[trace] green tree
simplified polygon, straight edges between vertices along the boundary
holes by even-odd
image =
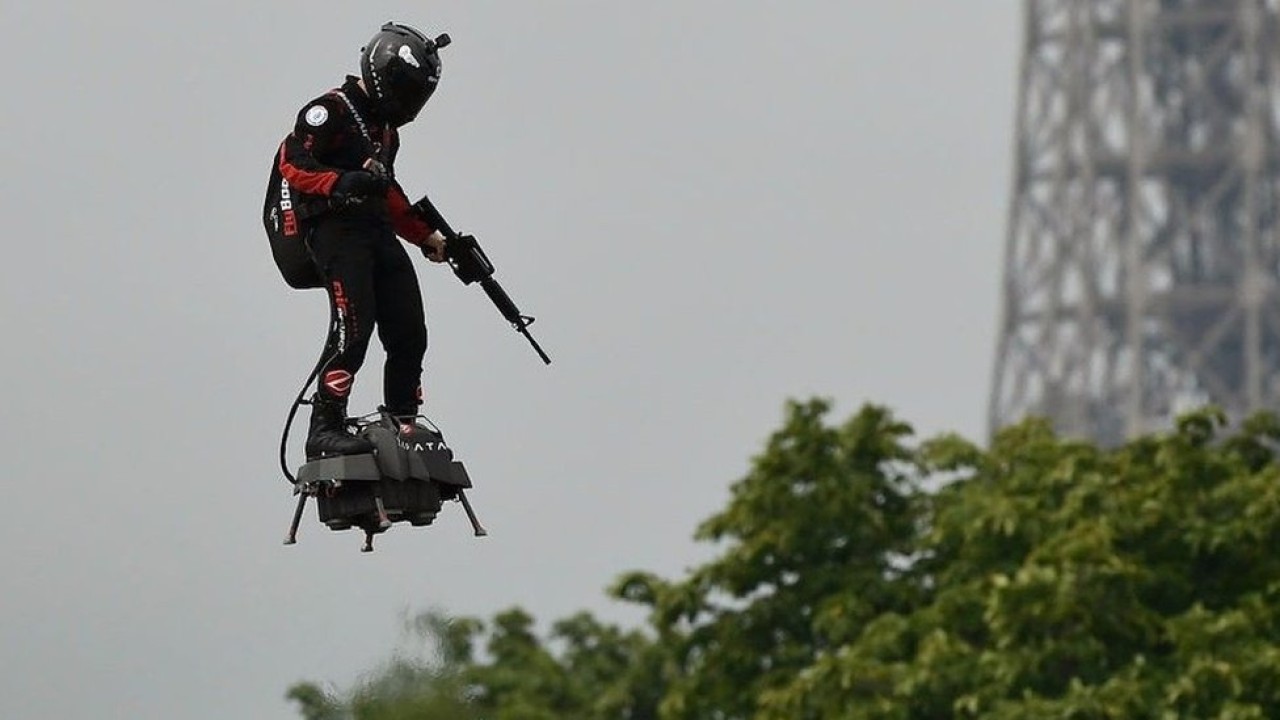
[[[907,577],[918,519],[917,492],[909,465],[913,454],[901,442],[912,431],[883,408],[868,406],[838,428],[825,425],[829,402],[789,403],[783,427],[773,434],[746,477],[733,485],[728,507],[702,523],[695,537],[722,545],[723,553],[679,583],[662,583],[640,572],[624,577],[615,592],[621,597],[651,604],[654,629],[666,644],[668,689],[661,706],[664,719],[751,718],[761,695],[788,685],[799,671],[852,638],[847,633],[879,616],[909,610],[920,590]]]
[[[1002,432],[988,452],[952,437],[927,444],[920,454],[922,471],[950,473],[959,477],[931,498],[917,565],[931,590],[914,612],[848,628],[852,641],[818,659],[786,688],[767,694],[761,718],[1224,718],[1280,717],[1280,596],[1280,561],[1272,551],[1280,537],[1280,497],[1272,449],[1280,435],[1273,417],[1254,417],[1235,435],[1219,439],[1224,419],[1212,410],[1183,417],[1173,433],[1139,439],[1114,451],[1056,438],[1044,423],[1030,421]]]
[[[1280,717],[1280,512],[1280,421],[1263,414],[1228,432],[1222,415],[1211,409],[1184,416],[1173,430],[1110,449],[1059,437],[1037,419],[1003,430],[987,449],[951,435],[912,445],[910,428],[881,407],[867,406],[839,425],[829,424],[830,403],[814,400],[788,404],[784,422],[733,489],[728,505],[699,526],[696,537],[717,547],[715,558],[675,580],[637,571],[621,576],[610,592],[649,611],[648,627],[629,632],[581,614],[553,623],[545,639],[534,632],[534,619],[517,607],[486,622],[427,617],[418,624],[440,650],[433,664],[399,658],[343,699],[304,683],[290,691],[306,720],[383,720],[403,717],[508,720],[932,720],[938,718],[1239,719]]]
[[[451,620],[438,612],[426,612],[416,617],[407,625],[413,645],[395,652],[392,658],[346,693],[326,692],[313,682],[298,683],[288,690],[287,698],[296,702],[304,720],[470,720],[480,718],[473,704],[465,673],[470,664],[472,639],[480,628],[476,621],[465,619]]]
[[[487,661],[470,666],[465,676],[477,691],[477,705],[490,717],[502,720],[589,720],[596,717],[620,720],[647,720],[656,717],[656,705],[661,686],[649,640],[639,632],[625,632],[614,626],[603,624],[586,612],[555,622],[546,643],[532,631],[533,617],[515,608],[497,616],[487,640]]]
[[[409,624],[418,649],[400,652],[350,691],[327,693],[313,683],[300,683],[289,690],[288,697],[297,703],[304,720],[419,720],[485,718],[489,720],[588,720],[596,717],[617,720],[654,720],[662,686],[653,642],[639,631],[624,631],[584,613],[556,622],[546,640],[535,634],[531,615],[516,608],[498,614],[488,623],[468,618],[450,619],[436,613],[423,613]]]

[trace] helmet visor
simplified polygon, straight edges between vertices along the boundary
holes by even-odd
[[[437,84],[437,78],[433,73],[429,75],[424,67],[422,71],[416,70],[409,72],[391,72],[387,80],[387,91],[391,101],[393,118],[388,118],[399,125],[414,120],[434,92]]]

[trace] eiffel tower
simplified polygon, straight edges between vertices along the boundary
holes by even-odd
[[[1061,433],[1112,445],[1137,434],[1167,428],[1177,412],[1213,402],[1236,420],[1257,409],[1274,409],[1280,396],[1280,53],[1280,0],[1026,0],[1015,136],[1015,161],[1004,260],[1002,300],[988,421],[992,431],[1030,415],[1048,416]]]

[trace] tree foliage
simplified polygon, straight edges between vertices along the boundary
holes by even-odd
[[[304,683],[290,691],[306,720],[382,720],[405,717],[615,720],[905,720],[941,718],[1280,718],[1280,557],[1280,476],[1275,463],[1280,421],[1262,414],[1231,430],[1212,408],[1182,417],[1173,430],[1110,449],[1059,437],[1037,419],[1003,430],[986,449],[953,435],[914,444],[912,429],[883,408],[868,405],[841,424],[829,424],[829,402],[789,403],[784,421],[733,488],[727,506],[701,524],[695,537],[717,547],[716,557],[675,580],[640,571],[623,574],[610,590],[616,598],[648,608],[648,622],[636,631],[605,625],[585,613],[554,623],[543,638],[528,613],[514,608],[486,622],[426,617],[420,628],[443,651],[430,663],[399,658],[342,699]]]

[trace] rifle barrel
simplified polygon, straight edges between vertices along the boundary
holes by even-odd
[[[549,357],[543,350],[538,343],[529,332],[526,325],[522,323],[518,327],[519,332],[527,339],[542,360],[543,360],[545,364],[550,365],[552,360]]]
[[[480,281],[482,288],[503,316],[507,320],[528,340],[545,364],[551,364],[551,360],[528,331],[527,326],[532,322],[533,318],[523,315],[510,297],[505,291],[497,280],[491,277],[487,277]]]

